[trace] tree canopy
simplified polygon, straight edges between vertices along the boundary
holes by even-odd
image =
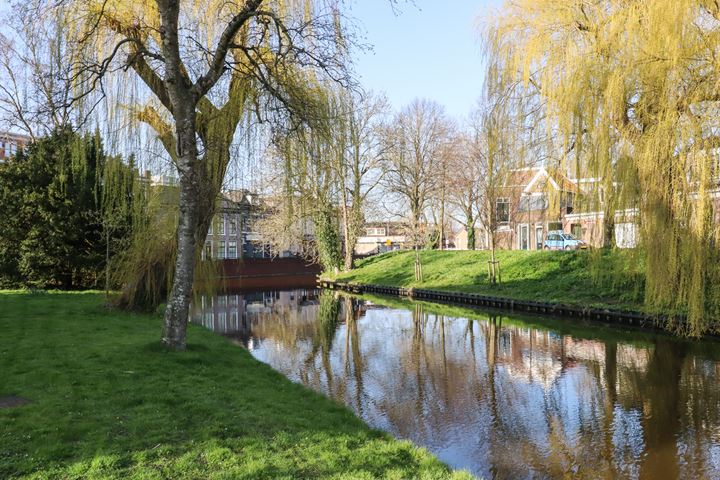
[[[150,254],[152,261],[134,262],[151,268],[131,272],[127,285],[155,285],[145,279],[154,276],[159,252],[165,252],[165,267],[172,284],[167,301],[163,342],[172,348],[184,349],[189,305],[200,254],[231,159],[230,148],[244,122],[246,134],[253,121],[292,117],[307,121],[313,117],[313,87],[321,79],[343,83],[348,77],[345,67],[347,49],[352,40],[346,31],[338,1],[245,0],[240,2],[159,0],[144,2],[124,0],[68,0],[57,2],[38,0],[32,4],[38,14],[61,20],[63,33],[74,47],[69,75],[74,94],[71,101],[107,116],[104,120],[119,129],[141,122],[151,127],[180,178],[176,234],[171,244],[137,251]],[[157,298],[142,293],[139,298]],[[146,238],[167,239],[164,235]]]
[[[102,187],[112,176],[125,192],[131,192],[136,177],[132,165],[127,165],[119,158],[106,156],[98,135],[78,135],[67,129],[58,129],[49,136],[38,140],[9,160],[0,165],[0,224],[0,282],[5,286],[27,286],[39,288],[96,288],[101,285],[106,262],[107,248],[111,256],[123,247],[131,226],[132,195],[126,195],[123,208],[110,202]]]
[[[606,193],[605,217],[613,215],[616,209],[639,208],[646,275],[646,302],[652,307],[689,310],[689,333],[698,334],[715,327],[710,321],[720,312],[720,296],[712,286],[718,275],[718,228],[712,221],[712,191],[717,185],[718,110],[720,98],[720,70],[716,53],[720,44],[720,7],[717,2],[701,0],[510,0],[487,34],[495,81],[500,85],[519,84],[543,97],[544,111],[565,141],[559,161],[567,167],[574,162],[578,172],[603,179]]]

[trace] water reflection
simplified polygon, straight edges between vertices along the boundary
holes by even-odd
[[[247,347],[252,347],[254,342],[259,342],[260,338],[249,335],[255,328],[270,323],[282,330],[284,325],[291,325],[293,330],[300,323],[312,323],[317,315],[318,298],[319,290],[310,290],[231,292],[215,296],[200,296],[191,307],[191,317],[192,321],[218,333],[234,338]]]
[[[237,336],[255,356],[290,377],[347,404],[371,425],[427,447],[445,462],[487,478],[720,478],[720,399],[718,350],[716,343],[680,342],[667,337],[636,333],[608,334],[606,330],[584,326],[584,331],[566,331],[570,322],[549,328],[532,318],[537,327],[515,317],[479,314],[473,319],[442,315],[444,309],[408,303],[392,309],[330,292],[299,291],[255,294],[210,303],[196,310],[194,318],[212,329]],[[226,324],[218,317],[224,310]]]

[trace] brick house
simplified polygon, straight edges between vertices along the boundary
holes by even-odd
[[[601,247],[604,242],[604,212],[580,212],[567,215],[563,217],[563,231],[572,234],[576,237],[583,240],[589,245],[595,247]],[[627,209],[615,212],[614,227],[615,243],[618,248],[631,248],[637,246],[638,228],[637,219],[638,209]]]
[[[578,196],[581,200],[576,203],[574,211],[563,216],[563,232],[572,234],[592,247],[601,247],[604,242],[605,231],[604,224],[605,215],[603,211],[604,203],[604,189],[601,183],[601,179],[593,178],[580,178],[572,180],[578,187]],[[615,246],[622,248],[630,248],[636,246],[638,234],[638,210],[627,204],[628,208],[618,209],[614,214],[614,226]]]
[[[526,250],[539,250],[543,248],[543,243],[548,231],[563,230],[563,217],[573,213],[575,198],[579,191],[577,185],[561,172],[543,167],[528,167],[509,171],[503,186],[501,195],[496,199],[495,210],[499,225],[496,237],[498,248]],[[484,240],[485,245],[490,243]]]
[[[0,131],[0,162],[4,161],[13,156],[31,142],[31,137],[25,135],[10,133],[11,132]]]

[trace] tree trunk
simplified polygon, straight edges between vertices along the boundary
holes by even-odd
[[[104,226],[106,230],[106,238],[105,261],[105,298],[107,302],[109,299],[110,269],[109,263],[110,255],[110,230],[106,222]]]
[[[441,201],[440,222],[439,241],[439,245],[438,250],[445,250],[445,243],[444,239],[446,234],[444,221],[445,217],[445,193],[443,187],[443,191]]]
[[[353,254],[355,245],[352,239],[352,234],[351,229],[355,227],[351,223],[349,209],[347,203],[348,203],[347,194],[343,187],[343,198],[342,215],[344,235],[344,255],[343,270],[347,272],[351,270],[353,266]]]
[[[614,212],[609,209],[603,214],[603,248],[611,249],[614,245],[613,239],[614,237],[614,230],[615,226],[614,217]]]
[[[499,277],[499,267],[498,263],[496,259],[496,253],[495,251],[496,247],[495,236],[495,232],[490,233],[490,239],[491,259],[489,273],[491,285],[498,283]]]
[[[203,200],[212,202],[215,198],[207,199],[212,190],[204,188],[206,177],[204,170],[205,165],[198,161],[198,155],[195,124],[196,116],[194,104],[187,98],[181,98],[175,118],[177,129],[178,168],[180,179],[179,214],[177,234],[177,249],[172,287],[168,299],[164,317],[162,341],[167,347],[177,350],[184,350],[186,346],[186,334],[190,301],[193,285],[199,232],[198,231],[201,221],[200,211]]]
[[[184,350],[186,346],[186,335],[189,307],[193,284],[197,245],[197,240],[195,235],[199,221],[196,192],[192,181],[183,176],[181,183],[177,254],[175,264],[173,283],[164,316],[164,326],[162,340],[165,345],[176,350]]]
[[[470,208],[466,210],[466,214],[467,223],[466,227],[468,244],[467,246],[468,250],[476,250],[476,239],[475,228],[476,220],[473,214],[471,206]]]
[[[344,263],[343,268],[345,272],[350,271],[353,267],[353,259],[354,245],[351,245],[350,235],[347,231],[348,227],[346,223],[345,242]]]

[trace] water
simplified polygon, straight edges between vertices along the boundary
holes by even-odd
[[[235,339],[254,355],[294,381],[301,382],[349,406],[370,425],[427,448],[447,464],[485,478],[639,478],[643,479],[720,478],[720,344],[713,342],[683,342],[664,336],[559,320],[502,315],[374,297],[373,301],[310,290],[223,296],[198,304],[193,316],[197,322]]]

